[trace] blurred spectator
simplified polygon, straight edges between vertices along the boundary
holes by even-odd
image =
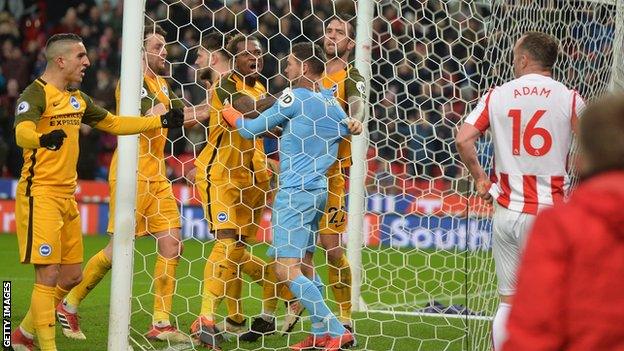
[[[97,83],[95,87],[91,96],[94,100],[96,104],[110,111],[115,111],[115,97],[116,81],[111,77],[110,72],[106,69],[97,69]]]
[[[18,44],[20,40],[21,36],[20,37],[19,27],[15,18],[11,16],[8,12],[0,12],[0,43],[3,43],[8,40],[12,41],[14,44]]]
[[[7,80],[16,79],[20,91],[26,87],[29,83],[31,68],[30,60],[23,55],[22,51],[19,47],[14,45],[12,41],[8,40],[4,42],[2,49],[2,57],[3,61],[2,66],[2,70],[4,75]]]
[[[21,154],[21,149],[16,145],[13,125],[14,121],[14,117],[15,105],[20,93],[18,82],[14,79],[8,79],[6,87],[6,92],[0,95],[0,148],[2,149],[0,157],[0,176],[6,172],[8,176],[15,177],[19,177],[23,161]]]
[[[407,146],[406,157],[410,162],[408,165],[408,171],[411,176],[416,176],[431,175],[431,168],[435,155],[435,150],[432,150],[432,143],[434,140],[434,134],[433,127],[427,119],[428,113],[423,111],[418,112],[413,111],[408,114],[407,123],[403,124],[402,132],[407,139],[406,146]]]
[[[77,10],[71,6],[67,11],[65,15],[61,20],[60,23],[53,28],[50,34],[51,35],[59,33],[73,33],[79,35],[81,34],[81,30],[82,22],[79,20]]]

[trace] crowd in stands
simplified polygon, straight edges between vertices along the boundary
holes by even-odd
[[[452,180],[463,175],[452,142],[456,126],[481,94],[492,85],[509,78],[509,49],[492,49],[485,34],[485,25],[493,12],[494,37],[502,43],[513,42],[521,33],[509,34],[505,31],[515,26],[512,20],[522,6],[504,5],[496,9],[485,5],[437,1],[398,2],[389,0],[376,3],[373,27],[370,136],[371,146],[368,154],[370,187],[401,190],[408,186],[405,181]],[[15,144],[12,127],[15,102],[20,92],[44,70],[45,60],[42,50],[47,38],[54,33],[71,32],[83,37],[91,64],[80,88],[106,109],[115,110],[114,91],[120,74],[121,36],[123,0],[97,0],[52,2],[39,0],[15,0],[4,3],[0,9],[0,171],[3,176],[19,177],[21,152]],[[323,35],[323,21],[334,13],[333,1],[314,0],[228,1],[226,8],[220,0],[146,0],[146,21],[156,21],[168,32],[167,36],[172,88],[190,105],[205,99],[205,87],[195,79],[195,51],[202,35],[217,30],[229,34],[240,32],[257,34],[262,40],[267,53],[263,72],[269,92],[278,93],[287,84],[280,72],[281,61],[289,51],[290,43],[306,40],[318,41]],[[563,71],[573,82],[577,79],[581,92],[591,85],[591,79],[600,79],[604,71],[591,72],[579,78],[586,66],[608,68],[611,48],[608,38],[613,35],[613,20],[596,10],[582,9],[577,25],[569,29],[562,44],[567,57],[572,57]],[[81,130],[81,151],[78,172],[81,179],[106,179],[111,156],[116,144],[116,138],[84,126]],[[184,138],[170,134],[169,150],[175,157],[168,158],[172,179],[182,180],[182,162],[191,160],[200,150],[204,133],[200,126],[184,132]],[[535,5],[534,11],[544,10]],[[499,81],[487,78],[496,76]]]

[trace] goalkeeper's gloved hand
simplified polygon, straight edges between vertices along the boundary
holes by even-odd
[[[161,116],[161,123],[163,128],[178,128],[183,126],[184,122],[184,113],[182,109],[172,109]]]
[[[39,139],[40,146],[55,151],[59,149],[62,145],[64,140],[67,136],[65,132],[60,129],[58,129],[42,135]]]

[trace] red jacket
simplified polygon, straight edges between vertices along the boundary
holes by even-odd
[[[614,171],[595,176],[582,183],[577,189],[568,203],[543,211],[537,218],[527,244],[519,272],[517,291],[508,323],[509,338],[503,347],[504,351],[558,350],[581,351],[624,350],[624,171]]]

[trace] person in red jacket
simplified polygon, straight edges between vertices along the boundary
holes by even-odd
[[[537,218],[527,244],[519,272],[519,281],[510,317],[507,325],[509,337],[503,347],[504,351],[581,350],[624,350],[624,211],[622,207],[624,203],[624,94],[603,97],[587,107],[580,118],[580,169],[582,181],[567,203],[541,212]]]

